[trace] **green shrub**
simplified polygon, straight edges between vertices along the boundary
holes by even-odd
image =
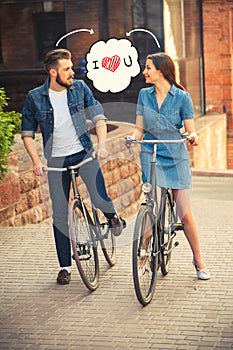
[[[14,111],[6,111],[2,110],[8,105],[7,100],[9,99],[6,95],[4,88],[0,88],[0,180],[4,177],[8,171],[8,166],[7,158],[8,154],[12,151],[12,149],[14,142],[14,137],[16,133],[20,132],[21,126],[21,114]]]

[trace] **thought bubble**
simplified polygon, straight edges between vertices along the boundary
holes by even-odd
[[[112,91],[110,92],[115,93],[122,91],[128,87],[131,81],[131,77],[137,76],[140,72],[140,66],[138,62],[138,52],[129,39],[120,39],[112,38],[107,41],[97,41],[90,49],[86,56],[87,66],[86,64],[87,76],[92,81],[95,88],[102,92]]]

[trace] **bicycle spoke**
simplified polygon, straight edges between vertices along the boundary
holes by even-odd
[[[79,200],[74,200],[70,208],[69,220],[73,254],[75,260],[81,277],[86,286],[91,290],[95,290],[98,285],[99,267],[98,256],[94,233],[93,232],[93,224],[89,215],[86,211],[85,215],[83,209]]]
[[[107,221],[105,217],[101,211],[97,209],[95,209],[96,223],[99,229],[100,236],[99,238],[101,247],[105,258],[107,262],[110,266],[114,266],[116,261],[116,240],[114,235],[112,234]]]
[[[174,232],[173,231],[174,220],[173,209],[173,199],[172,194],[166,193],[165,201],[164,201],[161,218],[161,230],[160,234],[162,251],[161,252],[161,270],[163,274],[164,275],[165,275],[169,272],[169,268],[171,260],[171,257],[173,245]]]
[[[142,206],[140,210],[136,220],[134,232],[133,253],[133,272],[134,284],[136,295],[140,303],[145,306],[151,301],[154,293],[157,272],[158,260],[158,255],[155,253],[158,248],[157,232],[155,228],[154,219],[151,209],[146,206]]]

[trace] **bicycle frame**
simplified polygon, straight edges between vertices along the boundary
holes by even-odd
[[[154,144],[153,148],[153,152],[152,159],[150,166],[150,183],[152,187],[151,195],[151,199],[153,202],[153,214],[156,216],[158,216],[158,203],[157,190],[156,171],[157,164],[156,160],[157,148],[157,144]]]
[[[69,204],[69,224],[71,241],[73,252],[73,257],[76,262],[82,280],[89,290],[93,291],[98,287],[99,271],[98,245],[98,241],[100,241],[101,248],[105,258],[110,267],[115,264],[116,254],[116,249],[115,238],[110,230],[108,222],[100,222],[98,210],[90,200],[91,204],[92,216],[85,204],[81,194],[79,193],[76,181],[77,173],[76,169],[93,160],[94,158],[90,157],[75,165],[62,168],[46,167],[42,169],[45,171],[55,171],[60,172],[69,171],[73,192],[73,197]],[[82,239],[79,241],[79,236]]]
[[[135,292],[139,302],[145,307],[152,299],[154,294],[158,268],[161,268],[161,271],[164,276],[168,273],[171,257],[171,251],[178,245],[178,241],[173,244],[173,239],[176,235],[175,231],[183,229],[183,224],[177,223],[177,219],[176,211],[173,204],[173,197],[170,192],[170,189],[165,188],[161,188],[161,202],[158,201],[156,170],[157,164],[156,160],[157,150],[157,145],[160,144],[182,143],[190,137],[185,135],[185,137],[178,140],[133,140],[129,137],[126,138],[126,146],[130,149],[131,143],[148,144],[153,144],[153,150],[152,159],[150,163],[150,182],[147,182],[142,185],[142,190],[146,196],[146,201],[141,206],[136,217],[134,230],[132,256],[133,258],[133,276]],[[146,226],[147,221],[151,226]]]
[[[157,186],[156,170],[157,164],[156,160],[157,150],[157,145],[160,144],[171,144],[182,143],[189,138],[186,135],[184,138],[176,140],[138,140],[126,139],[126,144],[127,142],[132,143],[147,144],[151,144],[153,145],[153,149],[152,160],[150,164],[150,180],[149,184],[151,185],[150,198],[150,200],[153,205],[153,212],[155,216],[158,215],[159,211],[158,205]],[[143,184],[141,189],[145,188],[145,184]],[[146,194],[148,192],[142,191]]]
[[[145,203],[142,204],[136,217],[134,229],[134,234],[132,254],[133,260],[133,276],[135,292],[139,302],[144,306],[148,304],[153,298],[157,276],[157,272],[161,267],[161,271],[164,276],[168,273],[171,257],[171,251],[178,245],[178,241],[173,244],[173,239],[176,235],[176,230],[183,229],[183,224],[177,223],[176,216],[176,211],[173,204],[173,197],[169,189],[165,188],[161,188],[161,200],[159,204],[157,185],[156,171],[157,165],[156,159],[157,151],[157,144],[168,143],[183,143],[187,138],[183,139],[175,140],[133,140],[130,138],[126,138],[126,146],[130,147],[131,143],[148,144],[153,144],[153,150],[152,159],[150,163],[150,182],[143,183],[142,190],[146,197]],[[150,226],[146,226],[147,221]]]
[[[49,167],[45,167],[44,166],[43,171],[55,171],[59,172],[70,171],[70,175],[73,191],[73,199],[78,198],[82,206],[86,221],[87,219],[86,208],[84,204],[83,200],[79,193],[76,181],[76,174],[75,170],[79,168],[85,164],[93,160],[92,156],[88,158],[83,160],[83,161],[76,165],[72,166],[68,166],[63,168]]]

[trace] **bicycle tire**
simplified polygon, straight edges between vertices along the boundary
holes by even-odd
[[[162,196],[162,207],[160,221],[160,245],[162,249],[161,250],[161,271],[164,276],[168,274],[170,265],[172,252],[173,242],[173,236],[172,238],[173,231],[173,227],[175,222],[174,211],[174,201],[172,192],[173,191],[164,189],[162,190],[166,191]]]
[[[110,267],[114,266],[116,262],[116,241],[115,236],[114,236],[109,228],[108,222],[107,222],[105,217],[102,212],[98,209],[95,209],[96,223],[99,229],[100,235],[99,239],[102,251],[105,258]]]
[[[138,301],[144,306],[150,303],[154,295],[157,275],[158,265],[158,245],[157,224],[153,214],[151,206],[143,205],[140,209],[137,216],[134,229],[133,252],[132,250],[133,274],[134,288]],[[142,244],[146,241],[148,242],[145,256],[142,260],[141,255],[140,257]],[[145,235],[151,227],[152,229],[152,235],[149,240]],[[157,254],[153,254],[154,251]]]
[[[82,208],[83,207],[79,199],[74,199],[71,203],[69,209],[69,222],[70,232],[73,254],[81,279],[89,290],[93,291],[97,289],[99,282],[99,263],[97,247],[95,238],[95,234],[93,226],[93,222],[87,210]]]

